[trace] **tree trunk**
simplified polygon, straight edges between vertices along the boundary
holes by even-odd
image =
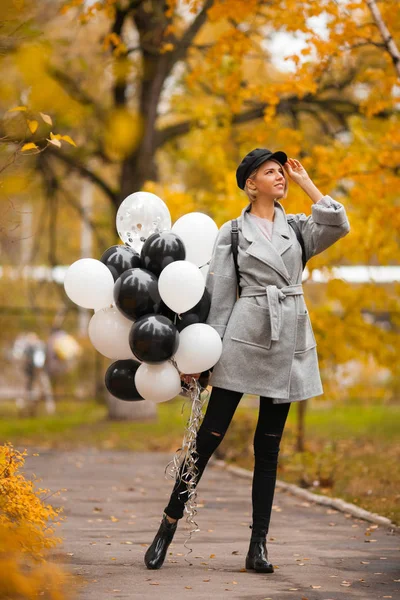
[[[108,418],[111,420],[136,421],[143,422],[153,421],[153,422],[157,421],[157,413],[156,404],[147,400],[130,402],[121,400],[115,397],[108,392],[106,392],[106,400],[108,408]]]

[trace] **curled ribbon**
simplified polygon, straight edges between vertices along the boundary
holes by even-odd
[[[184,481],[187,489],[188,490],[180,493],[187,493],[187,499],[185,502],[185,507],[186,521],[191,528],[188,536],[183,545],[189,550],[187,555],[193,551],[186,543],[191,540],[192,534],[200,530],[195,519],[197,512],[197,506],[196,501],[197,497],[196,486],[198,471],[196,464],[197,460],[196,451],[196,437],[203,418],[203,407],[209,395],[208,391],[200,385],[196,379],[192,378],[189,385],[189,396],[183,404],[181,414],[183,414],[184,408],[187,402],[191,401],[191,412],[186,425],[182,445],[176,452],[172,460],[167,465],[165,469],[165,478],[174,478],[177,482]]]

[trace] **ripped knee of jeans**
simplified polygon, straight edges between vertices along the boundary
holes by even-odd
[[[213,428],[208,429],[206,428],[200,428],[199,432],[197,436],[196,445],[196,450],[199,455],[207,456],[211,456],[221,442],[225,434],[225,432],[218,431]]]

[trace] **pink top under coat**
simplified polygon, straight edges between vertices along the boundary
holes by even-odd
[[[272,237],[273,225],[273,221],[269,220],[270,219],[260,217],[251,213],[247,213],[252,217],[254,221],[258,226],[261,231],[266,238],[271,241]],[[325,195],[315,204],[320,204],[327,207],[332,206],[330,201]]]

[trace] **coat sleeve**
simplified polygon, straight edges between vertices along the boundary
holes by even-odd
[[[206,282],[206,287],[211,297],[211,304],[209,314],[206,323],[214,328],[218,332],[222,339],[233,308],[237,298],[237,279],[231,247],[231,229],[230,222],[226,222],[221,228],[218,234],[214,247]]]
[[[293,216],[301,231],[304,240],[307,261],[312,257],[320,253],[332,245],[338,240],[348,234],[350,230],[350,226],[344,206],[327,195],[318,202],[312,205],[312,213],[309,217],[302,213],[293,215]]]

